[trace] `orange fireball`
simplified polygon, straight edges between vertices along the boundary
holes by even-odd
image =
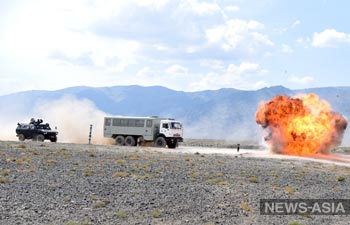
[[[344,131],[346,129],[347,123],[343,116],[332,111],[330,106],[325,100],[320,100],[316,94],[309,94],[293,98],[288,96],[276,96],[272,99],[260,105],[256,113],[256,122],[262,126],[267,133],[265,140],[274,152],[292,155],[313,155],[319,153],[328,154],[332,148],[338,146],[341,142]]]

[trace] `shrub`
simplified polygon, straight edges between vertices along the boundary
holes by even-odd
[[[217,172],[216,175],[218,177],[222,177],[223,175],[223,173],[219,172]]]
[[[221,185],[228,185],[229,183],[229,182],[225,180],[226,181],[223,180],[221,181],[216,184]]]
[[[129,155],[129,160],[135,160],[133,161],[139,160],[139,156],[135,155],[131,155],[130,157]]]
[[[290,186],[286,186],[285,189],[285,193],[290,194],[294,194],[295,192],[294,188]]]
[[[259,183],[259,181],[257,177],[253,176],[251,177],[249,177],[248,180],[249,181],[252,183]]]
[[[0,184],[2,184],[9,183],[9,179],[8,178],[0,177]]]
[[[288,225],[303,225],[303,223],[296,221],[291,221],[293,222],[289,222]]]
[[[88,151],[88,156],[91,157],[96,157],[96,154],[94,152],[90,151]]]
[[[98,201],[93,204],[93,208],[101,208],[105,207],[108,203],[107,203],[103,201]]]
[[[21,164],[19,165],[26,164],[32,162],[32,158],[26,157],[22,158],[18,158],[20,159],[16,160],[16,164]]]
[[[156,210],[152,212],[152,217],[155,218],[161,218],[161,212],[158,210]]]
[[[200,176],[199,172],[193,172],[191,176],[195,178]]]
[[[48,159],[46,162],[50,164],[52,163],[56,163],[57,161],[53,159]]]
[[[252,211],[253,209],[249,204],[245,202],[241,202],[240,204],[240,208],[245,211]]]
[[[119,210],[117,214],[118,217],[122,219],[126,219],[127,216],[125,211],[123,210]]]
[[[26,148],[26,145],[24,144],[20,144],[19,143],[18,148],[22,148],[22,149]]]
[[[1,171],[0,170],[0,175],[4,176],[8,176],[11,171],[10,169],[5,169]]]
[[[341,182],[345,180],[345,177],[343,176],[339,176],[338,175],[337,180]]]
[[[95,172],[95,171],[90,169],[86,169],[85,171],[84,169],[84,176],[89,176],[96,173]]]
[[[40,154],[36,151],[32,149],[28,151],[33,155],[38,155]]]
[[[74,221],[69,221],[63,224],[66,225],[91,225],[93,224],[87,221],[80,222]]]

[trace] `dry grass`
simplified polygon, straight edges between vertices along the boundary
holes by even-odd
[[[122,219],[126,219],[127,217],[126,212],[123,210],[119,210],[117,214],[118,218]]]
[[[20,144],[16,147],[24,149],[26,148],[26,145],[24,144]]]
[[[345,177],[343,176],[337,176],[337,180],[341,182],[345,180]]]
[[[45,161],[49,164],[51,164],[58,162],[57,161],[53,159],[49,159]]]
[[[8,178],[2,177],[0,177],[0,184],[5,184],[10,182]]]
[[[107,206],[110,202],[108,199],[105,199],[97,201],[93,204],[93,208],[103,208]]]
[[[10,174],[11,170],[9,169],[5,169],[1,171],[0,170],[0,175],[4,176],[8,176]]]
[[[87,221],[78,222],[76,221],[69,221],[63,224],[66,225],[91,225],[93,224]]]
[[[40,153],[39,152],[32,149],[31,148],[28,152],[32,154],[33,155],[39,155]]]
[[[140,157],[136,155],[130,155],[126,154],[128,155],[124,155],[124,158],[135,161],[138,160],[139,160]]]
[[[136,174],[132,174],[131,177],[135,179],[149,179],[153,178],[152,174],[147,174],[149,173],[142,175]]]
[[[162,215],[161,214],[160,210],[156,210],[152,212],[152,217],[155,218],[161,218]]]
[[[290,186],[286,186],[284,192],[288,194],[294,194],[295,192],[294,188]]]
[[[125,164],[126,161],[122,159],[115,159],[114,162],[121,165]]]
[[[22,165],[23,164],[27,164],[31,163],[33,159],[28,157],[22,157],[24,158],[20,158],[16,160],[15,159],[16,164]]]
[[[122,172],[117,172],[113,174],[112,177],[127,177],[130,175],[128,173]]]
[[[86,171],[85,169],[83,173],[84,175],[85,176],[90,176],[96,173],[95,171],[90,169],[86,169]]]
[[[288,225],[305,225],[303,223],[296,221],[291,221],[293,222],[289,222]]]
[[[252,176],[248,178],[248,181],[252,183],[259,183],[259,179],[255,176]]]
[[[249,204],[245,202],[241,202],[240,205],[240,209],[244,210],[245,211],[252,211],[253,209]]]
[[[206,181],[207,184],[211,184],[222,185],[228,185],[229,183],[228,181],[224,180],[223,180],[220,178],[213,178],[215,179],[210,179]]]
[[[191,177],[196,178],[200,176],[200,173],[198,172],[193,172],[191,175]]]
[[[94,152],[90,151],[87,152],[87,153],[89,157],[96,157],[96,154]]]

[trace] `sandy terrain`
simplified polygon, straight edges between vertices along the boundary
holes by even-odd
[[[59,143],[11,142],[0,141],[0,224],[173,224],[348,224],[348,216],[319,216],[309,215],[287,216],[262,216],[259,212],[259,200],[263,198],[350,198],[350,168],[347,163],[336,160],[307,158],[273,155],[264,150],[241,149],[239,153],[233,148],[210,148],[181,146],[175,150],[144,147],[124,147]]]

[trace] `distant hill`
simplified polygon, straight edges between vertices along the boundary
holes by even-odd
[[[0,112],[3,119],[7,117],[15,118],[34,117],[36,112],[36,108],[43,104],[48,108],[55,107],[49,104],[67,95],[79,100],[87,99],[96,105],[96,108],[110,115],[149,116],[155,115],[174,118],[182,120],[185,126],[185,133],[187,137],[196,138],[202,138],[227,139],[240,141],[247,140],[260,140],[261,128],[255,124],[255,115],[259,102],[264,101],[281,94],[294,95],[300,93],[315,93],[330,103],[335,111],[339,112],[347,117],[350,115],[350,87],[330,87],[309,89],[293,90],[288,89],[282,86],[276,86],[253,91],[246,91],[234,89],[229,89],[211,90],[196,92],[190,92],[176,91],[160,86],[147,87],[137,86],[115,86],[98,88],[88,87],[75,87],[54,91],[26,91],[8,95],[0,96]]]

